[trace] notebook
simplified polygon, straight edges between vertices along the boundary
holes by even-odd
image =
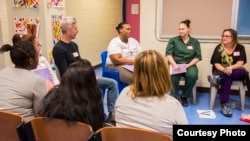
[[[176,64],[179,65],[180,70],[179,71],[175,71],[172,66],[171,64],[170,66],[170,72],[171,76],[173,74],[185,73],[186,72],[186,68],[185,65],[187,64]]]
[[[50,73],[48,68],[42,68],[40,69],[34,70],[35,73],[41,76],[47,80],[49,80],[52,84],[53,82],[53,80]]]
[[[134,65],[123,65],[122,67],[132,72],[134,71]]]

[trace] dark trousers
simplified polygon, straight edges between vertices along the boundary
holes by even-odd
[[[244,69],[235,69],[233,70],[231,75],[226,75],[225,73],[221,72],[219,74],[221,78],[220,83],[220,87],[219,91],[220,97],[220,101],[221,103],[225,103],[229,102],[229,98],[231,93],[231,87],[234,80],[241,80],[243,81],[245,79],[246,75],[246,70]]]
[[[178,95],[179,87],[179,83],[182,75],[185,79],[185,82],[183,91],[182,96],[185,97],[190,97],[192,93],[192,90],[198,78],[198,69],[196,65],[194,66],[192,66],[188,68],[186,73],[177,74],[171,75],[172,84],[173,84],[174,91],[172,92],[175,97],[180,96]]]

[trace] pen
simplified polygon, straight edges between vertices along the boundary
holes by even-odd
[[[210,111],[204,111],[206,112],[202,112],[199,114],[206,115],[210,115]]]

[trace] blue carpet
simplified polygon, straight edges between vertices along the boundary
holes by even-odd
[[[250,116],[250,97],[246,97],[245,100],[245,110],[242,112],[240,108],[240,99],[239,95],[231,95],[230,98],[230,104],[233,102],[237,103],[236,104],[236,108],[231,108],[233,115],[232,117],[226,117],[221,114],[220,109],[219,95],[217,95],[214,105],[213,111],[215,112],[216,116],[217,117],[213,119],[207,118],[200,118],[198,114],[197,110],[210,110],[210,106],[209,95],[208,93],[201,93],[197,92],[197,100],[196,104],[193,104],[192,99],[193,98],[188,99],[189,103],[189,105],[188,107],[184,107],[189,123],[190,124],[225,124],[229,125],[232,124],[243,125],[245,124],[250,125],[250,123],[244,122],[239,120],[242,115],[245,114],[249,114]],[[99,68],[95,70],[97,76],[100,77],[101,77],[101,68]],[[105,94],[104,101],[105,113],[107,113],[107,107],[106,96]]]

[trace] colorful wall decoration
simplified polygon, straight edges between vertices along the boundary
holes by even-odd
[[[51,16],[52,26],[53,41],[54,45],[58,40],[60,40],[61,33],[60,24],[61,21],[63,17],[62,15],[53,15]]]
[[[38,8],[40,4],[40,1],[39,3],[40,0],[14,0],[14,7],[21,8]]]
[[[15,17],[14,20],[14,32],[20,34],[30,34],[35,36],[38,37],[39,33],[40,19],[41,18],[33,17]]]
[[[48,0],[47,6],[50,7],[64,7],[64,0]]]

